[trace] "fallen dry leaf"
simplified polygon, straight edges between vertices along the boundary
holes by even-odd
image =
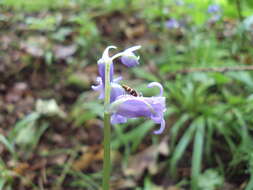
[[[129,40],[130,39],[137,38],[143,36],[146,31],[146,28],[144,24],[139,25],[134,27],[127,27],[125,30],[125,34]]]
[[[110,187],[110,188],[114,190],[123,189],[127,189],[131,188],[131,189],[135,188],[137,184],[136,183],[133,179],[128,179],[118,178],[120,179],[111,182]]]
[[[42,57],[44,55],[45,51],[46,50],[49,43],[46,37],[42,36],[31,36],[33,37],[29,37],[26,41],[21,42],[20,47],[20,48],[24,50],[29,54],[35,57]]]
[[[158,150],[161,155],[168,156],[170,152],[169,151],[168,136],[167,136],[165,137],[164,137],[158,147]]]
[[[91,163],[94,159],[95,156],[93,152],[88,152],[84,154],[83,154],[80,159],[79,159],[73,163],[73,169],[77,170],[78,171],[84,170],[85,169],[89,167]]]
[[[71,56],[76,52],[77,48],[77,46],[75,45],[64,46],[60,45],[56,45],[54,48],[54,54],[56,59],[65,59]]]
[[[24,175],[27,170],[28,170],[29,166],[29,164],[27,163],[18,163],[16,167],[14,168],[13,169],[14,172],[19,175]]]
[[[150,173],[155,174],[157,171],[156,163],[156,159],[158,155],[158,151],[157,146],[154,146],[154,145],[150,147],[139,153],[131,158],[130,159],[129,163],[129,167],[123,171],[126,176],[132,176],[137,179],[139,179],[145,170],[148,169]]]
[[[72,166],[74,170],[80,171],[83,170],[87,169],[92,163],[92,162],[102,160],[103,158],[103,148],[102,150],[101,146],[92,146],[85,150],[81,157],[74,162]]]

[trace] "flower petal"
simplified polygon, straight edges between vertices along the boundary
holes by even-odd
[[[122,55],[122,57],[120,59],[122,63],[128,67],[133,67],[139,64],[139,57],[137,57],[134,53],[130,52],[127,54]]]
[[[141,48],[141,47],[139,44],[138,46],[134,46],[129,48],[125,50],[121,53],[122,57],[121,55],[121,62],[125,65],[129,67],[131,67],[135,66],[139,64],[139,56],[137,56],[132,52],[135,51]]]
[[[136,97],[128,95],[122,95],[124,96],[120,96],[111,104],[110,109],[110,111],[113,113],[117,113],[121,115],[129,118],[138,117],[150,117],[152,112],[154,111],[151,105],[145,101],[143,97]]]
[[[111,117],[111,122],[112,124],[125,123],[127,122],[127,118],[117,114],[113,114]]]
[[[102,78],[103,86],[105,86],[105,61],[104,63],[103,59],[99,59],[101,60],[98,60],[98,71],[101,78]],[[110,82],[111,82],[113,81],[114,67],[112,62],[110,65]]]
[[[208,11],[207,9],[208,13],[216,13],[220,11],[220,6],[216,4],[213,4],[208,6]]]
[[[119,77],[112,82],[111,83],[111,93],[110,102],[116,101],[114,100],[119,96],[123,95],[125,93],[124,89],[120,85],[115,82],[116,80],[118,81],[122,78],[120,77]],[[94,90],[99,92],[100,93],[99,98],[99,99],[103,99],[104,97],[104,88],[101,77],[97,77],[97,79],[98,85],[93,85],[90,87]]]
[[[111,91],[110,102],[114,102],[118,96],[120,96],[124,94],[125,92],[123,88],[122,89],[121,85],[118,84],[113,82],[112,84],[111,82]]]
[[[147,117],[151,119],[156,123],[160,123],[162,125],[161,126],[157,133],[164,130],[163,129],[165,126],[165,122],[163,118],[163,114],[166,109],[165,106],[165,97],[137,97],[126,95],[121,95],[123,96],[118,96],[118,97],[110,106],[109,111],[114,114],[119,115],[125,118],[126,118]]]
[[[97,81],[98,85],[94,86],[96,85],[92,85],[91,88],[94,90],[99,92],[100,93],[99,98],[99,99],[103,99],[104,97],[104,89],[101,77],[97,77]]]
[[[166,21],[165,26],[169,29],[175,29],[180,27],[180,25],[178,21],[174,19],[170,19]]]
[[[160,124],[160,128],[159,129],[154,131],[153,133],[156,134],[160,134],[164,131],[165,127],[165,121],[163,118]]]
[[[160,97],[163,96],[163,87],[160,83],[156,82],[151,82],[153,83],[148,84],[147,88],[148,86],[148,88],[157,87],[160,89],[160,92],[158,96],[156,97]]]

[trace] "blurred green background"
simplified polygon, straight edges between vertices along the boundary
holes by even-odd
[[[103,136],[103,102],[97,99],[98,93],[91,91],[91,85],[96,83],[97,71],[97,62],[106,46],[115,44],[120,51],[134,45],[142,45],[142,49],[136,53],[140,56],[140,66],[129,69],[120,64],[115,63],[116,75],[122,75],[125,83],[141,92],[145,96],[155,95],[157,91],[145,88],[149,82],[158,81],[164,86],[167,103],[166,120],[166,129],[162,135],[152,135],[155,124],[147,119],[132,119],[126,124],[113,126],[112,145],[113,169],[111,179],[111,190],[181,190],[185,189],[200,190],[253,190],[253,74],[253,0],[247,0],[89,0],[0,0],[0,190],[49,190],[53,189],[72,190],[98,190],[101,186],[101,174],[103,154],[102,142]]]

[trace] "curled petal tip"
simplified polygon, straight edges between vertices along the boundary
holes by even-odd
[[[160,128],[159,129],[154,131],[153,133],[157,135],[161,134],[164,130],[165,128],[165,121],[164,118],[161,122]]]
[[[151,82],[153,83],[149,83],[147,87],[150,88],[154,87],[158,87],[160,90],[160,92],[158,96],[159,97],[163,96],[163,87],[160,83],[156,82]]]

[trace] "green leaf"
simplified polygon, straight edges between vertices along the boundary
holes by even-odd
[[[189,127],[181,138],[180,142],[177,145],[174,152],[170,162],[170,173],[171,171],[172,175],[175,175],[176,171],[176,167],[178,162],[182,157],[193,136],[195,129],[196,131],[197,124],[196,126],[194,121]]]
[[[192,175],[191,173],[192,179],[192,185],[191,183],[192,189],[197,189],[197,184],[199,176],[201,172],[201,167],[203,151],[204,140],[205,130],[205,125],[204,120],[203,118],[199,118],[195,123],[196,127],[196,133],[194,141],[193,149],[192,164]]]
[[[184,125],[187,120],[189,120],[189,118],[190,118],[188,114],[185,114],[183,115],[175,122],[171,128],[171,146],[173,150],[175,145],[176,140],[176,136],[177,137],[180,130]]]
[[[5,179],[1,178],[1,175],[0,178],[0,190],[5,190],[3,189],[6,181]]]
[[[111,145],[113,149],[118,149],[119,147],[127,142],[133,142],[132,150],[134,150],[139,144],[145,136],[150,130],[154,125],[153,121],[149,120],[147,121],[146,121],[142,124],[136,127],[132,130],[127,133],[124,134],[124,140],[123,142],[121,138],[116,138],[116,139],[112,141]],[[118,127],[117,125],[116,127]],[[121,125],[120,127],[122,127]]]
[[[16,137],[19,135],[20,131],[25,130],[23,129],[28,127],[27,126],[33,125],[35,121],[36,122],[39,118],[40,116],[41,115],[35,112],[34,112],[30,114],[23,119],[16,123],[16,125],[15,125],[13,130],[10,132],[9,137],[10,141],[16,141]]]
[[[134,74],[140,78],[147,79],[145,80],[152,81],[159,81],[159,79],[154,75],[149,72],[146,72],[142,69],[144,68],[137,68],[137,67],[133,69]]]
[[[4,144],[8,150],[9,151],[14,155],[15,153],[14,146],[6,137],[1,134],[0,135],[0,142]]]

